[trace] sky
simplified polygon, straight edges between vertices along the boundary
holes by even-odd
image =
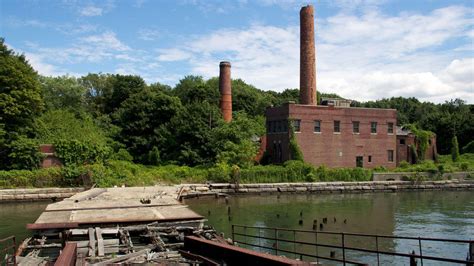
[[[416,97],[423,101],[441,103],[454,98],[461,98],[470,104],[474,104],[474,1],[446,0],[330,0],[308,1],[285,0],[58,0],[0,0],[0,35],[9,47],[24,54],[38,73],[48,76],[68,75],[80,77],[89,73],[107,73],[140,75],[148,83],[158,82],[172,86],[187,75],[198,75],[208,78],[219,76],[219,61],[230,61],[232,65],[232,78],[239,78],[260,89],[278,91],[299,87],[299,11],[302,6],[312,4],[315,9],[317,80],[317,91],[338,94],[345,98],[363,101],[392,97]]]

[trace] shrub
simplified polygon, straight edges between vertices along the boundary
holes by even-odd
[[[86,142],[73,139],[72,140],[60,139],[54,142],[56,156],[61,159],[64,164],[67,165],[73,164],[76,165],[91,164],[104,162],[111,154],[111,148],[105,145]]]
[[[472,141],[471,141],[462,148],[462,152],[463,154],[466,153],[474,153],[474,140]]]
[[[24,136],[20,136],[8,144],[9,152],[8,156],[10,161],[10,169],[37,169],[42,158],[42,156],[39,150],[39,146],[37,142],[33,139],[28,138]]]
[[[467,171],[469,168],[469,164],[466,162],[462,162],[460,165],[460,169],[464,171]]]
[[[452,139],[451,154],[452,160],[453,162],[457,162],[459,158],[460,154],[459,153],[459,146],[458,141],[456,136],[455,135]]]
[[[111,157],[111,159],[116,160],[132,162],[133,160],[133,156],[125,149],[121,148],[117,151],[119,152],[114,153]]]

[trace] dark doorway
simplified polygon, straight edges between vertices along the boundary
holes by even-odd
[[[356,159],[356,167],[363,167],[363,156],[357,156]]]

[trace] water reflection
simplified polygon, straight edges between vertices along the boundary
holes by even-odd
[[[345,194],[313,195],[280,195],[232,197],[228,200],[228,206],[224,199],[208,199],[192,200],[187,202],[194,210],[208,218],[210,224],[230,237],[232,224],[237,224],[309,230],[313,230],[313,224],[317,224],[316,230],[329,231],[390,235],[469,239],[474,233],[474,192],[406,192],[404,193]],[[442,255],[460,259],[466,259],[467,246],[458,244],[448,245],[428,241],[423,246],[424,255]],[[378,239],[378,249],[393,252],[407,253],[415,250],[418,254],[418,241],[403,240]],[[345,242],[346,246],[376,248],[375,238],[346,237]],[[377,256],[352,251],[346,253],[346,257],[373,265],[377,263]],[[305,253],[315,254],[316,250],[314,246],[279,243],[279,249],[296,250]],[[409,259],[380,256],[380,263],[406,265]],[[339,246],[341,242],[340,236],[318,235],[318,241]],[[318,247],[318,253],[329,257],[331,251],[336,251],[336,257],[341,257],[341,250]],[[314,243],[316,239],[314,234],[296,235],[299,241]],[[290,240],[296,237],[290,232],[279,232],[279,236]],[[260,234],[270,238],[276,233],[263,230]],[[262,243],[268,246],[275,245],[274,241],[266,240]],[[229,221],[227,210],[229,205],[231,209],[231,221]],[[256,239],[253,244],[262,245]]]

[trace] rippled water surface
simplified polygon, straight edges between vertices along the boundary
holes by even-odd
[[[231,237],[231,224],[312,230],[314,221],[322,222],[322,218],[327,218],[328,222],[323,225],[323,231],[337,231],[404,236],[467,239],[474,239],[474,192],[463,191],[451,192],[419,192],[356,194],[290,195],[281,195],[230,197],[227,203],[224,199],[204,198],[185,202],[194,210],[206,217],[217,230],[224,232],[226,237]],[[0,238],[15,234],[21,240],[30,234],[25,228],[25,224],[34,222],[49,202],[40,203],[16,203],[0,204]],[[456,244],[444,245],[434,242],[422,243],[424,255],[441,255],[459,259],[465,259],[468,251],[467,246]],[[379,248],[393,252],[407,253],[415,250],[418,254],[418,241],[392,240],[379,240]],[[278,248],[298,251],[326,256],[334,249],[302,246],[285,245],[280,243]],[[375,248],[375,240],[370,238],[363,239],[346,237],[346,245],[369,248]],[[377,257],[354,252],[348,252],[346,257],[356,261],[364,262],[372,265],[377,264]],[[380,264],[405,265],[409,263],[408,259],[398,257],[394,258],[381,255]],[[340,238],[319,236],[319,243],[340,244]],[[296,240],[308,242],[315,242],[314,235],[295,235]],[[272,241],[253,241],[254,244],[272,246]],[[290,233],[279,233],[279,237],[292,239],[294,236]],[[439,262],[425,261],[423,265],[440,265]],[[262,236],[274,236],[274,232],[262,232]],[[341,257],[342,253],[336,249],[336,256]],[[230,207],[230,222],[227,208]],[[303,220],[303,225],[299,225],[299,219]]]
[[[231,197],[227,202],[223,199],[206,199],[190,200],[186,202],[193,209],[206,217],[217,230],[225,232],[226,237],[231,236],[231,224],[312,230],[315,219],[319,225],[325,217],[329,221],[323,225],[323,231],[339,231],[359,233],[422,237],[465,239],[474,239],[474,192],[462,191],[434,191],[432,192],[415,192],[360,194],[286,195]],[[465,260],[468,250],[467,244],[442,244],[435,242],[422,242],[423,255],[443,256]],[[377,242],[380,249],[392,252],[407,253],[413,251],[419,253],[418,240],[403,240],[381,239]],[[336,257],[342,257],[342,252],[333,248],[315,248],[302,245],[297,246],[280,244],[279,247],[306,253],[329,256],[331,250],[336,251]],[[345,237],[345,245],[369,248],[376,248],[375,238],[363,238]],[[372,265],[377,264],[377,257],[357,252],[346,252],[346,258]],[[381,264],[409,265],[408,258],[381,256],[379,258]],[[315,243],[314,234],[297,235],[278,233],[280,237]],[[319,243],[340,244],[340,238],[319,236]],[[275,244],[271,240],[263,241],[249,241],[253,244],[271,246]],[[275,232],[259,231],[262,236],[273,237]],[[423,261],[427,265],[441,265],[441,262]],[[259,233],[248,229],[247,233]],[[230,206],[230,219],[227,213]],[[304,225],[299,225],[301,219]]]

